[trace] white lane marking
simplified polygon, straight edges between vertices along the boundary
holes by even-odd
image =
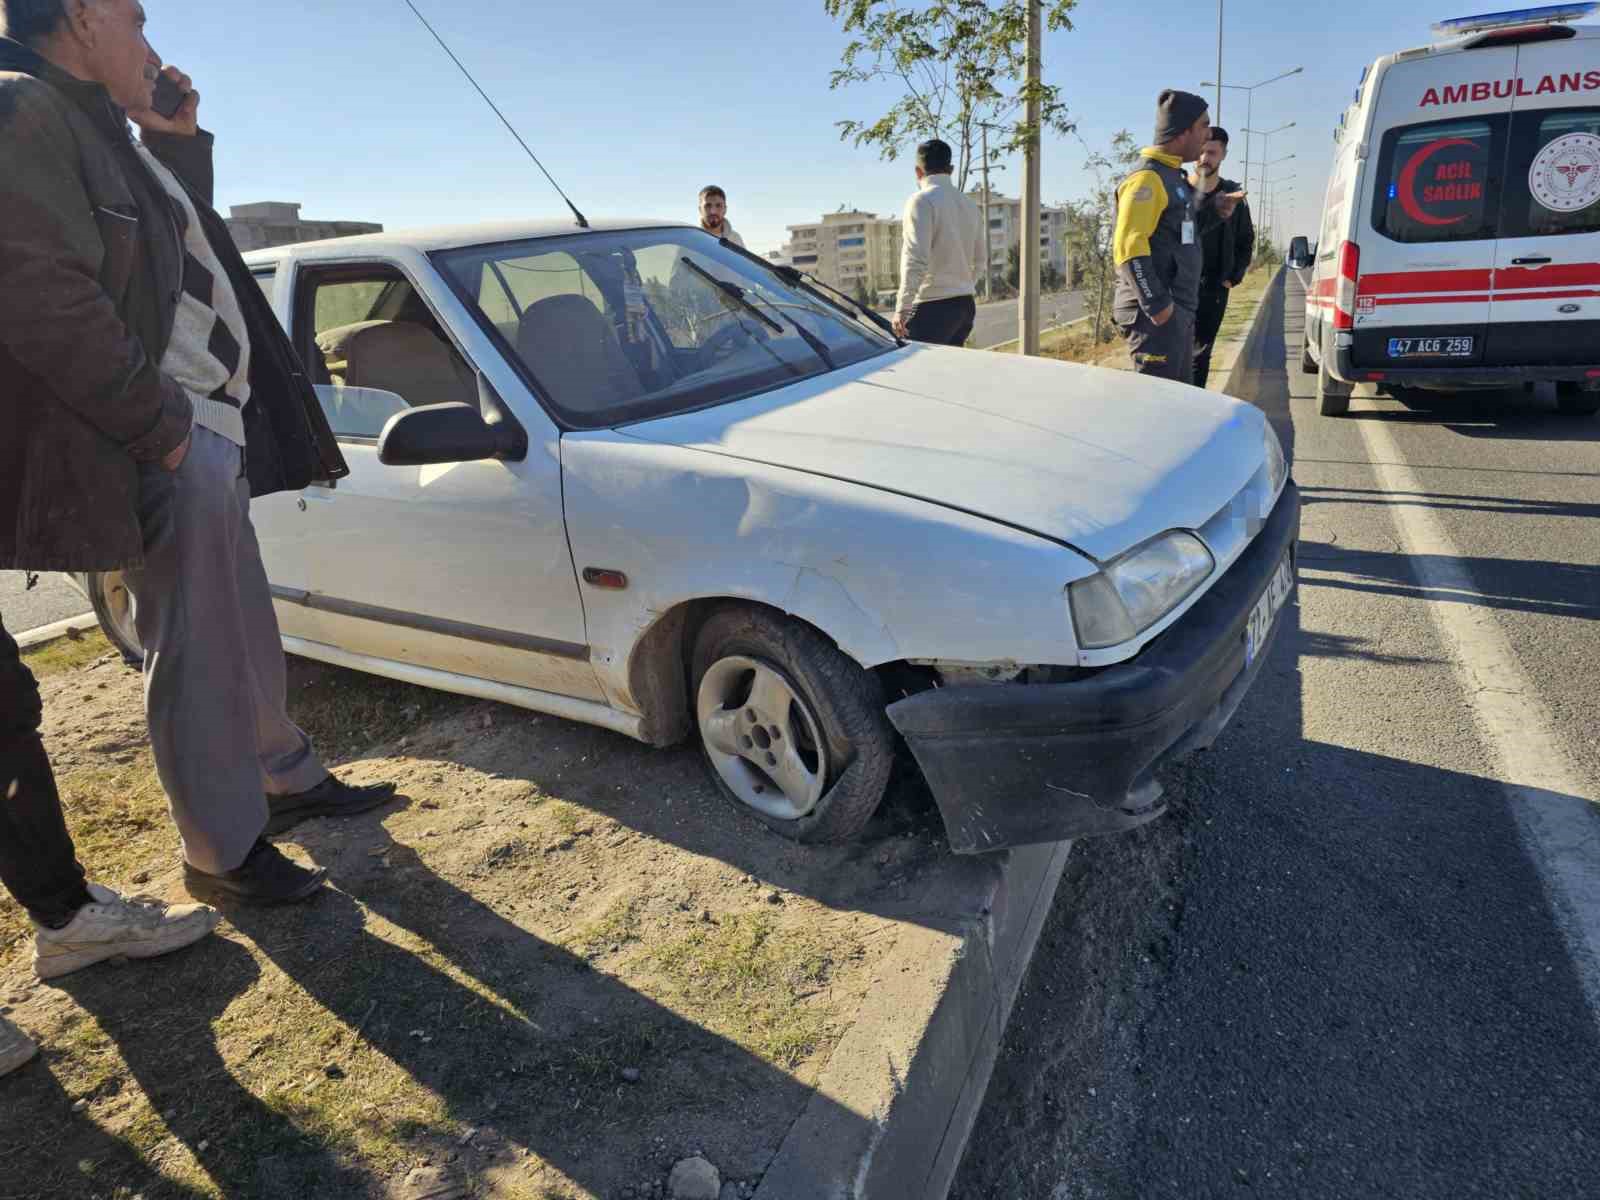
[[[1498,762],[1500,779],[1527,852],[1539,872],[1596,1020],[1600,1020],[1600,807],[1553,733],[1550,711],[1528,679],[1490,609],[1450,599],[1428,603],[1428,612],[1451,650],[1453,667],[1467,696],[1488,749]],[[1461,563],[1461,554],[1425,502],[1425,493],[1383,421],[1357,421],[1381,486],[1394,496],[1391,510],[1404,546],[1424,588],[1436,594],[1482,594]]]

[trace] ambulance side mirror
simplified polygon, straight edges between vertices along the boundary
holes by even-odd
[[[1303,269],[1312,266],[1312,257],[1307,237],[1298,236],[1291,239],[1286,261],[1289,267],[1297,269]]]

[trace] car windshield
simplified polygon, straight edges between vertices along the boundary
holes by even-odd
[[[819,375],[886,352],[895,344],[844,309],[786,282],[757,262],[696,228],[664,228],[574,235],[438,252],[434,260],[483,326],[563,422],[581,428],[604,427],[724,403]]]

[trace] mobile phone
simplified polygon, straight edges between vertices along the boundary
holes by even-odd
[[[151,108],[162,117],[169,120],[173,118],[187,96],[169,76],[162,74],[157,77]]]

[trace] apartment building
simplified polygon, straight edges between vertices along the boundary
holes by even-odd
[[[384,230],[381,224],[365,222],[316,220],[301,218],[299,204],[290,202],[261,202],[231,206],[229,215],[224,222],[238,249],[242,252],[294,243],[380,232]]]
[[[991,191],[988,206],[992,271],[1004,278],[1011,248],[1022,243],[1022,204],[1020,199],[1006,196],[997,191]],[[1067,243],[1067,212],[1065,208],[1042,207],[1040,227],[1041,267],[1052,268],[1062,280],[1070,279],[1070,252]],[[983,188],[980,184],[968,192],[975,204],[983,206]]]
[[[858,210],[843,210],[825,215],[816,223],[788,226],[790,241],[779,253],[796,268],[852,295],[863,287],[873,297],[898,286],[901,233],[901,220]]]

